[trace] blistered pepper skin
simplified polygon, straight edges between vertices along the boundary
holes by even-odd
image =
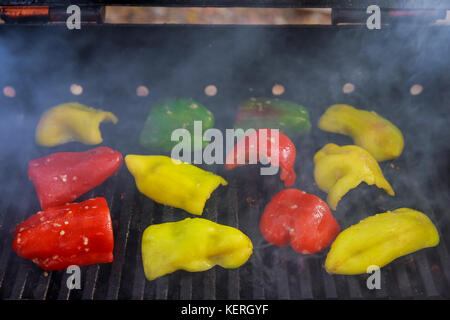
[[[190,164],[184,163],[166,156],[126,155],[125,160],[126,164],[130,172],[134,176],[138,190],[155,201],[159,203],[182,209],[194,215],[201,215],[206,202],[209,198],[212,192],[220,185],[227,185],[227,181],[219,176]]]
[[[152,280],[178,270],[185,270],[191,272],[205,271],[217,265],[227,268],[236,268],[244,264],[252,254],[253,248],[251,240],[239,230],[232,227],[221,225],[205,219],[197,218],[188,218],[181,221],[151,225],[144,231],[142,239],[142,252],[144,271],[147,279]]]
[[[379,188],[384,189],[389,195],[394,196],[395,194],[393,189],[389,183],[385,178],[376,160],[367,151],[360,147],[354,145],[340,146],[331,143],[326,145],[314,155],[314,159],[315,167],[314,172],[314,176],[316,183],[320,189],[328,193],[327,202],[332,210],[336,210],[338,203],[345,194],[352,189],[357,187],[362,181],[370,185],[375,185]]]
[[[54,107],[46,111],[41,118],[36,129],[36,143],[42,146],[51,147],[74,141],[80,142],[87,145],[96,145],[102,143],[103,139],[99,127],[101,122],[105,121],[109,121],[115,124],[119,121],[113,113],[92,108],[78,103],[73,102],[71,103],[65,103]]]
[[[394,159],[400,156],[404,147],[404,139],[400,130],[393,124],[373,111],[360,110],[348,105],[340,104],[329,107],[319,120],[318,125],[320,129],[327,131],[351,136],[355,144],[365,149],[378,161],[382,161]]]
[[[437,246],[439,242],[439,235],[437,229],[429,218],[424,214],[418,211],[407,208],[401,208],[396,210],[378,214],[367,218],[341,232],[333,243],[326,259],[325,268],[327,272],[335,274],[343,274],[350,275],[366,273],[368,267],[373,265],[381,268],[397,258],[406,255],[424,248]]]

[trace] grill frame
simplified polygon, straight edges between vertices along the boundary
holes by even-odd
[[[441,27],[387,29],[374,34],[360,27],[235,26],[85,26],[78,34],[69,32],[62,26],[0,26],[0,46],[7,72],[0,76],[0,85],[12,85],[18,89],[15,99],[0,98],[3,115],[10,117],[10,126],[19,132],[14,145],[8,145],[2,154],[1,173],[11,185],[0,187],[5,197],[0,200],[0,299],[121,299],[325,299],[450,298],[449,218],[443,214],[450,203],[444,170],[448,164],[448,154],[438,161],[445,149],[436,139],[449,137],[443,107],[450,102],[450,95],[444,91],[449,82],[449,66],[439,59],[442,53],[450,52],[449,45],[431,40],[450,34],[449,28]],[[319,131],[315,123],[324,109],[337,100],[359,106],[370,100],[374,109],[395,122],[406,134],[407,142],[403,156],[398,160],[381,164],[383,171],[398,194],[392,199],[374,187],[361,186],[347,195],[335,214],[343,229],[369,215],[402,206],[410,206],[426,212],[437,225],[442,237],[440,246],[403,257],[382,269],[382,290],[370,291],[364,287],[367,276],[338,276],[326,274],[321,266],[326,252],[309,257],[296,254],[289,248],[277,248],[266,245],[259,233],[257,223],[264,207],[271,197],[284,188],[278,176],[260,177],[257,167],[245,167],[226,172],[221,165],[201,166],[224,176],[230,185],[218,188],[207,202],[203,218],[239,228],[252,238],[256,251],[246,265],[234,270],[225,270],[219,267],[200,273],[177,272],[151,282],[145,281],[140,258],[140,237],[144,228],[151,223],[175,221],[192,216],[182,211],[157,204],[139,193],[130,174],[123,166],[118,174],[82,197],[105,196],[111,209],[115,240],[114,263],[82,267],[82,290],[68,290],[65,284],[68,275],[63,272],[49,272],[47,276],[30,262],[17,257],[10,247],[14,225],[39,210],[33,187],[26,175],[27,161],[53,152],[84,150],[89,148],[75,143],[53,148],[40,148],[33,143],[34,127],[42,111],[55,104],[73,100],[68,88],[72,81],[81,83],[86,90],[77,100],[88,105],[105,108],[119,114],[119,124],[102,126],[104,144],[124,153],[152,153],[136,145],[140,127],[135,121],[142,121],[153,101],[169,96],[191,96],[208,106],[220,121],[216,126],[221,129],[233,126],[233,111],[241,100],[253,96],[270,96],[271,85],[281,82],[287,90],[281,98],[300,102],[310,110],[313,128],[310,134],[295,141],[298,149],[296,168],[298,177],[294,187],[325,197],[312,181],[312,155],[326,143],[350,144],[349,138]],[[431,117],[433,124],[422,139],[413,129],[426,120],[412,117],[426,111],[431,101],[434,106]],[[141,83],[150,84],[150,95],[146,98],[137,97],[133,91]],[[409,96],[408,87],[420,79],[425,91],[419,96]],[[244,45],[246,50],[227,58],[223,50],[233,44]],[[217,97],[206,97],[202,89],[211,82],[220,88]],[[346,80],[358,84],[354,94],[346,95],[339,91]],[[436,161],[436,168],[421,173],[413,171],[423,161]],[[437,148],[426,148],[427,154],[417,142],[433,140]],[[405,83],[385,78],[390,67]],[[360,73],[339,65],[344,62],[361,66]],[[399,55],[383,54],[382,43]],[[126,87],[116,72],[129,75]],[[406,107],[415,111],[405,119],[401,117]],[[363,57],[374,49],[382,56]],[[420,40],[431,45],[424,53]],[[310,73],[297,75],[301,65]],[[15,201],[18,193],[23,194],[26,201]],[[389,101],[400,106],[397,110],[385,104]],[[361,51],[355,56],[347,55],[359,47]],[[370,78],[363,72],[367,70],[376,70]],[[257,44],[260,52],[247,51]],[[203,60],[209,57],[223,66]],[[58,52],[48,51],[58,43]],[[99,83],[102,78],[112,80],[106,84]],[[374,69],[381,60],[387,65]],[[184,68],[182,58],[191,61]],[[135,74],[134,64],[143,70]],[[411,45],[410,51],[401,48],[406,44]],[[27,51],[29,61],[21,60]],[[406,65],[415,62],[414,71]],[[324,89],[329,95],[317,96]],[[350,47],[338,50],[344,43]],[[105,40],[96,44],[97,37]],[[231,64],[236,57],[240,63]],[[123,108],[124,102],[132,106]]]
[[[110,6],[140,6],[183,7],[257,7],[280,8],[324,8],[347,9],[365,9],[369,6],[375,4],[370,0],[348,0],[344,1],[336,0],[238,0],[170,0],[166,1],[162,0],[143,1],[137,0],[76,0],[70,2],[70,4],[85,5],[89,6],[94,5],[101,6],[105,5]],[[450,1],[434,0],[378,0],[376,4],[384,9],[450,9]],[[0,5],[9,6],[43,5],[60,6],[67,6],[68,2],[59,0],[0,0]]]

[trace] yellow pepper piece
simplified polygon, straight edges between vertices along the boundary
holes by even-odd
[[[227,185],[227,181],[219,176],[190,164],[184,163],[178,160],[165,156],[126,155],[125,161],[130,173],[134,176],[138,190],[150,198],[159,203],[183,209],[192,214],[201,215],[206,202],[209,198],[211,194],[220,184]]]
[[[39,145],[49,147],[58,145],[73,141],[77,141],[89,145],[93,145],[100,144],[103,140],[99,128],[100,123],[104,121],[109,121],[115,124],[119,121],[113,113],[92,108],[78,103],[73,102],[71,103],[65,103],[54,107],[45,112],[41,118],[36,130],[36,141]]]
[[[339,104],[329,107],[319,120],[318,125],[320,129],[327,131],[351,136],[355,144],[367,150],[378,161],[390,160],[399,157],[403,150],[404,144],[403,136],[400,130],[393,124],[373,111],[360,110],[348,105],[342,104]]]
[[[358,186],[361,182],[365,182],[369,185],[374,185],[385,190],[389,195],[394,196],[395,194],[391,186],[385,178],[376,160],[365,150],[360,147],[354,145],[340,146],[331,143],[326,145],[314,155],[314,161],[315,165],[314,176],[316,183],[320,189],[328,193],[327,201],[331,209],[336,210],[338,203],[345,194],[352,189]]]
[[[150,226],[144,231],[142,241],[142,252],[144,271],[147,279],[152,280],[178,270],[185,270],[191,272],[205,271],[217,265],[227,268],[237,268],[246,262],[252,254],[253,248],[251,240],[239,230],[232,227],[221,225],[202,218],[187,218],[181,221],[158,224]]]
[[[439,235],[437,229],[426,215],[418,211],[407,208],[401,208],[396,210],[378,214],[367,218],[341,232],[333,243],[326,259],[325,268],[329,273],[350,275],[366,273],[369,266],[374,265],[380,268],[400,257],[424,248],[436,246],[439,242]]]

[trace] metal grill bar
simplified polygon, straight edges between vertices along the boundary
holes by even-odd
[[[311,279],[311,274],[308,261],[303,257],[299,257],[297,261],[298,261],[299,270],[300,286],[301,297],[304,299],[312,299],[313,297],[313,293]]]
[[[206,272],[204,276],[203,295],[204,299],[211,300],[216,299],[216,268],[212,268]],[[206,213],[211,221],[216,222],[218,221],[218,214],[217,201],[213,201],[206,204],[205,209]]]
[[[135,210],[135,206],[130,204],[136,191],[132,184],[125,184],[124,199],[120,206],[118,235],[115,242],[114,255],[114,260],[112,264],[110,276],[108,282],[108,291],[106,297],[108,299],[116,299],[118,298],[122,273],[122,269],[124,265],[125,252],[128,239],[131,220],[133,213],[131,210]],[[128,173],[122,170],[119,174],[120,180],[123,181],[126,179],[122,176]],[[113,207],[109,209],[114,212],[116,207]]]
[[[325,293],[327,299],[335,299],[338,297],[334,279],[328,273],[324,273],[323,277]]]
[[[236,228],[239,228],[238,212],[238,205],[237,188],[230,187],[227,193],[228,206],[227,211],[228,225],[233,226]],[[240,288],[239,269],[231,269],[228,273],[228,299],[232,299],[235,300],[239,299],[240,294],[239,293]],[[229,185],[234,185],[233,179]]]
[[[264,299],[265,295],[263,281],[263,263],[259,248],[262,246],[263,241],[260,235],[259,226],[258,222],[260,218],[261,213],[264,208],[264,204],[261,200],[261,193],[257,187],[258,185],[254,176],[247,186],[249,187],[244,189],[248,190],[245,199],[248,205],[247,215],[248,217],[248,235],[254,242],[254,253],[250,259],[252,275],[252,299]]]
[[[99,273],[100,267],[99,265],[92,265],[87,268],[86,275],[86,279],[84,283],[82,297],[83,300],[93,300],[94,298],[95,287],[97,282]]]
[[[136,268],[134,280],[132,299],[137,300],[143,300],[144,296],[146,281],[145,275],[142,267],[141,237],[139,237],[139,241],[136,250]],[[146,227],[151,224],[152,216],[154,205],[153,201],[145,201],[144,195],[140,195],[139,200],[140,208],[142,208],[141,212],[137,212],[136,214],[141,217],[141,221],[139,225],[140,232],[143,233]]]

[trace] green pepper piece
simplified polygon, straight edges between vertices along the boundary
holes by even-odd
[[[309,132],[311,126],[308,112],[302,105],[289,101],[282,100],[275,98],[251,98],[245,101],[239,106],[236,119],[235,128],[241,128],[245,130],[250,128],[259,129],[266,128],[279,129],[281,132],[290,137],[294,137]]]
[[[154,105],[150,112],[140,136],[140,144],[145,147],[169,152],[179,141],[171,141],[172,132],[177,129],[183,128],[189,131],[191,135],[191,142],[193,150],[197,144],[193,142],[201,139],[201,144],[203,149],[209,142],[204,140],[202,136],[194,136],[194,121],[202,121],[202,130],[204,131],[214,126],[214,116],[207,108],[194,100],[181,98],[183,99],[169,99],[161,101]]]

